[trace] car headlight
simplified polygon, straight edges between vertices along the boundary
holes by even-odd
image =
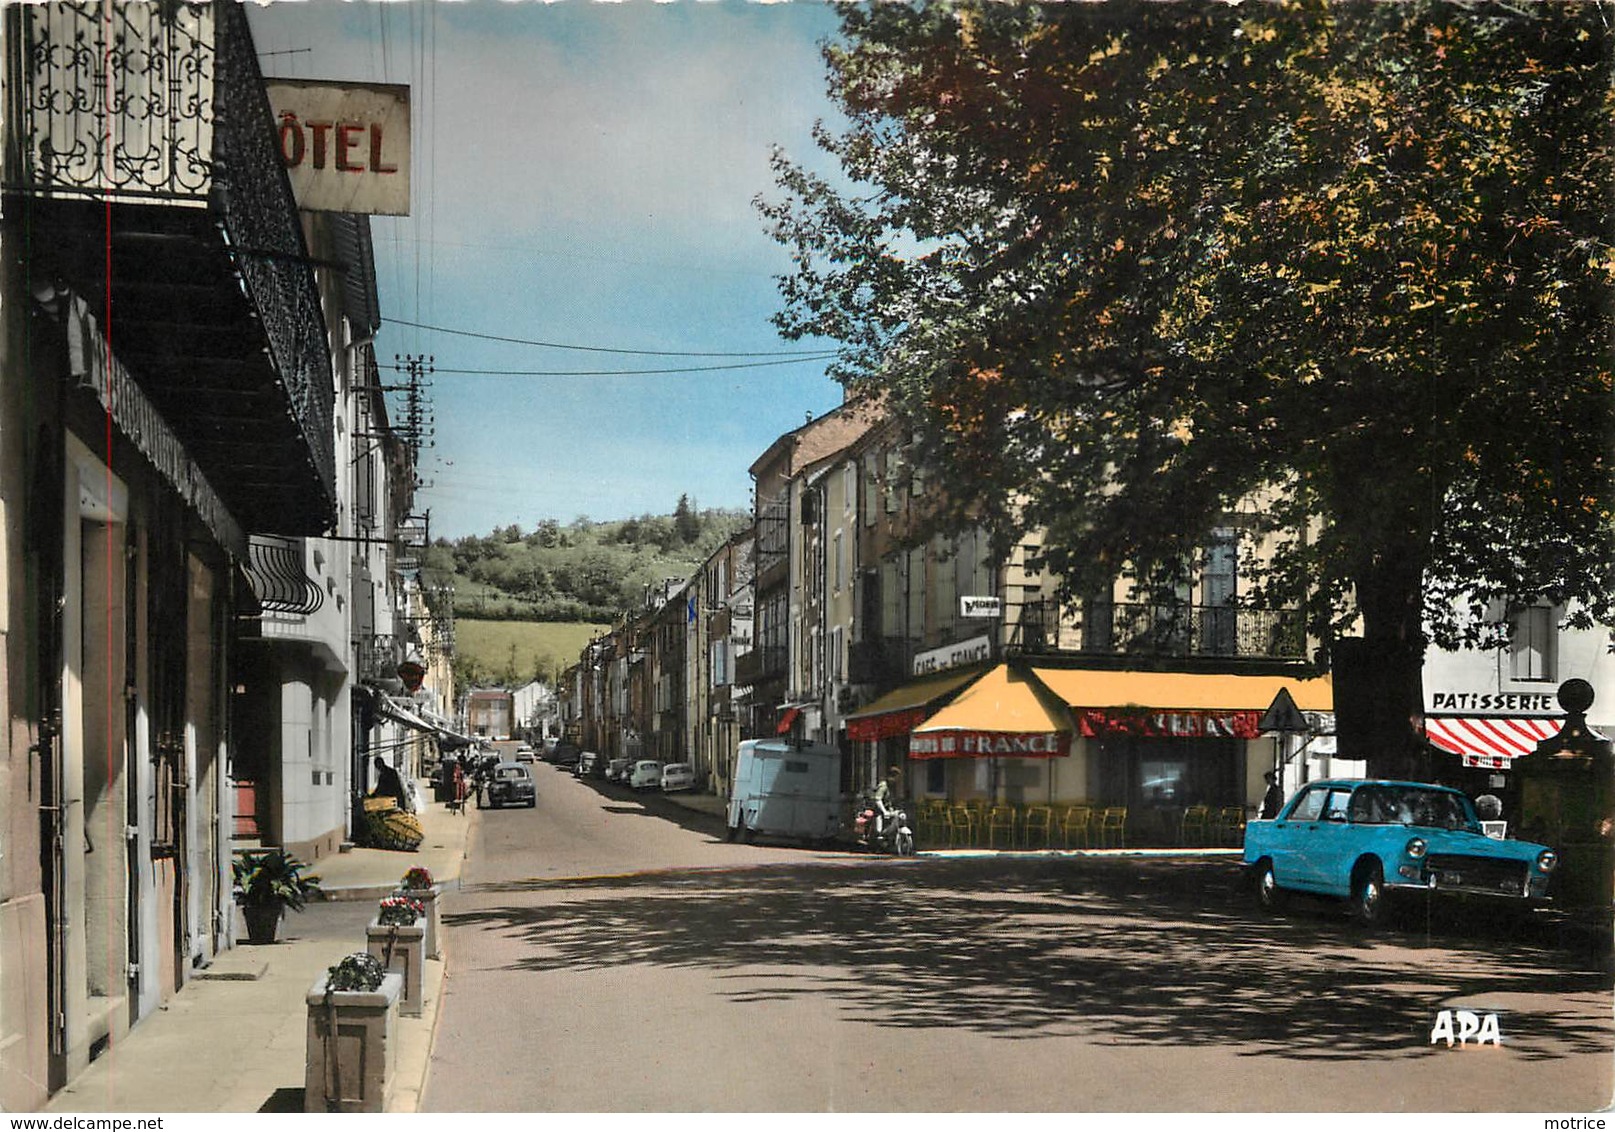
[[[1408,857],[1415,859],[1419,859],[1424,857],[1427,851],[1427,844],[1425,840],[1421,838],[1416,837],[1409,840],[1405,847],[1405,852]]]
[[[1557,863],[1557,853],[1552,850],[1543,850],[1536,859],[1537,868],[1544,873],[1552,872]]]

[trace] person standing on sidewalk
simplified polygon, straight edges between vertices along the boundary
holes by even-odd
[[[1282,807],[1284,799],[1283,791],[1277,780],[1275,772],[1267,771],[1263,776],[1268,785],[1262,802],[1259,816],[1260,820],[1270,820],[1276,817]]]

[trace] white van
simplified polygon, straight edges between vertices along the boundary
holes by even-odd
[[[728,839],[743,836],[748,842],[756,835],[820,842],[832,841],[840,831],[840,750],[828,745],[794,743],[783,739],[746,740],[739,744],[732,792],[726,818]]]

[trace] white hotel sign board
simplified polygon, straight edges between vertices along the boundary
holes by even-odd
[[[1002,599],[997,596],[959,596],[961,618],[996,618],[1002,615]]]
[[[266,83],[277,139],[299,209],[305,210],[387,215],[410,214],[410,106],[408,85],[270,79]]]

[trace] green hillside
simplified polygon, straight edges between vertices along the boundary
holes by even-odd
[[[558,673],[575,662],[588,641],[606,631],[606,626],[575,622],[490,621],[456,619],[456,668],[461,688],[478,685],[518,686],[536,677],[552,684]]]

